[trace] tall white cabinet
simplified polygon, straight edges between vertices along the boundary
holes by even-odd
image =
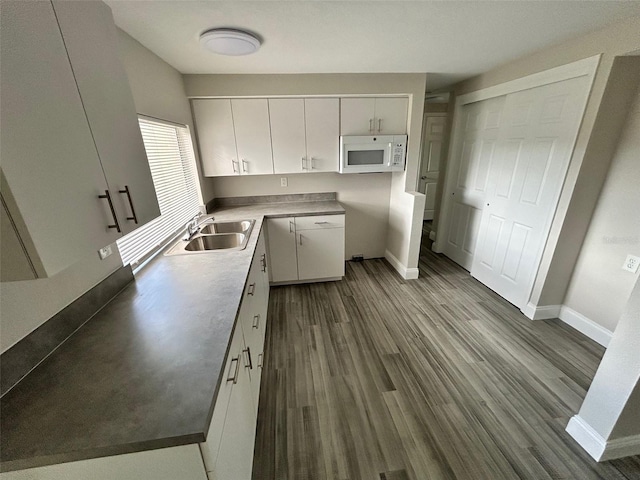
[[[13,255],[22,256],[30,269],[2,268],[2,281],[10,281],[51,276],[113,241],[160,214],[127,79],[118,58],[115,27],[109,8],[101,2],[86,2],[76,7],[64,2],[32,2],[6,1],[0,11],[2,71],[0,90],[1,100],[1,196],[11,235],[19,240]]]

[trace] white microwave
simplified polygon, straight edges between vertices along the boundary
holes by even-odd
[[[360,173],[383,172],[403,171],[405,166],[407,135],[379,135],[375,136],[340,136],[340,173]]]

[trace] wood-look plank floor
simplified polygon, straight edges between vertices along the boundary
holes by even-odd
[[[382,259],[348,264],[344,281],[271,288],[265,364],[259,410],[253,479],[299,480],[552,479],[640,479],[640,456],[597,464],[563,431],[570,417],[577,412],[602,355],[603,348],[557,321],[530,322],[513,306],[470,277],[468,273],[444,257],[431,253],[425,240],[420,262],[420,279],[406,282]]]

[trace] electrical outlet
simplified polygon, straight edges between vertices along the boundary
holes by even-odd
[[[109,246],[104,247],[99,250],[99,255],[102,261],[103,260],[112,254],[112,245],[107,245]]]
[[[626,259],[624,263],[622,268],[625,270],[629,271],[632,273],[637,273],[640,265],[640,257],[639,257],[629,254]]]
[[[281,187],[287,187],[288,185],[288,178],[286,177],[281,177],[280,180]]]

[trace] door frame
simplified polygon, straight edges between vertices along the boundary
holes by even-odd
[[[581,123],[584,117],[584,113],[592,90],[596,72],[602,55],[598,54],[581,60],[516,79],[500,84],[465,94],[455,98],[452,127],[449,143],[449,153],[445,167],[440,219],[438,225],[438,234],[431,250],[441,254],[444,250],[444,243],[449,231],[453,202],[448,194],[454,187],[455,177],[459,167],[459,157],[463,135],[462,128],[462,108],[469,104],[525,90],[584,76],[589,78],[588,87],[585,99],[585,103],[579,118]],[[547,243],[534,268],[535,274],[530,282],[529,301],[534,286],[539,280],[539,267],[549,248],[553,248]],[[573,140],[567,172],[574,161],[575,146],[580,130]],[[562,223],[564,219],[553,215],[551,230],[556,222]],[[562,193],[569,186],[563,182],[558,201]]]
[[[424,160],[424,144],[426,136],[427,117],[444,117],[445,119],[449,116],[448,112],[423,112],[423,119],[421,136],[420,151],[420,162],[418,170],[418,184],[416,189],[419,193],[420,179]],[[448,138],[447,137],[448,132],[445,123],[445,130],[443,134],[443,147],[447,142]],[[443,160],[444,160],[441,156],[440,162],[441,168],[444,163]],[[425,194],[426,196],[426,192],[420,192]],[[424,220],[424,212],[423,214],[423,222]],[[438,172],[442,173],[441,170]]]

